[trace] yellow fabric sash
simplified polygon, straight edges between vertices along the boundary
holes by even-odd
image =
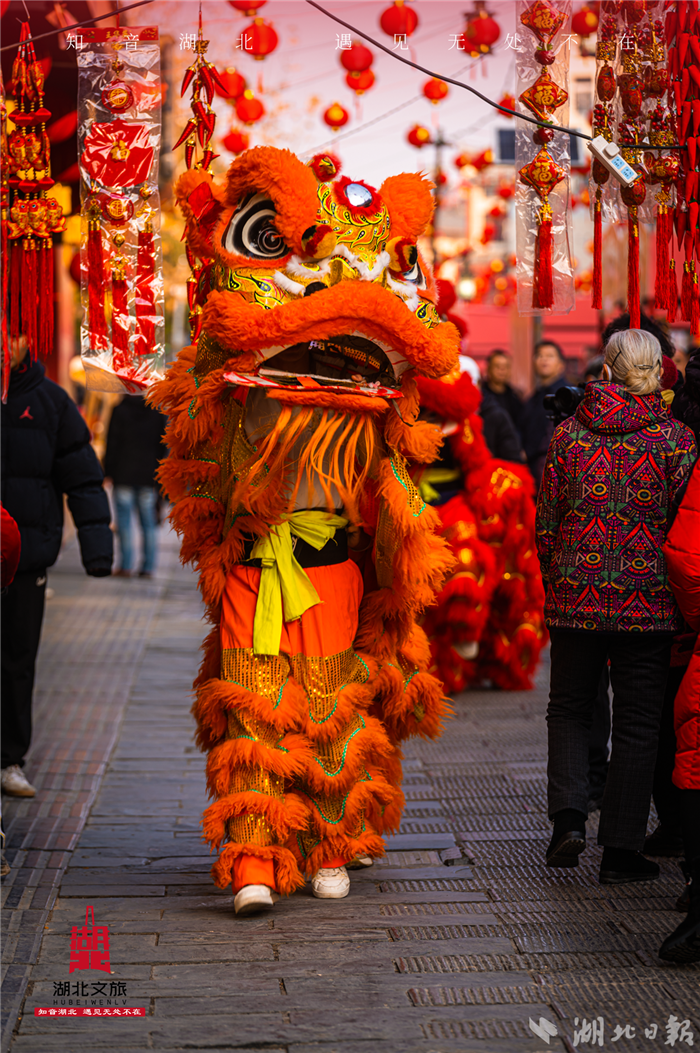
[[[257,655],[278,655],[283,623],[300,619],[304,612],[321,601],[308,576],[293,555],[292,536],[297,536],[320,551],[337,530],[348,526],[348,519],[319,510],[301,510],[288,515],[283,522],[273,528],[268,536],[258,539],[251,552],[251,557],[263,561],[253,629],[253,652]]]
[[[437,485],[458,480],[461,472],[457,469],[437,468],[431,468],[425,470],[422,475],[418,484],[418,488],[424,501],[429,504],[435,502],[440,497],[440,493],[434,489],[433,483]]]

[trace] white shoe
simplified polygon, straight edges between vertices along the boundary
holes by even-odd
[[[243,887],[236,895],[234,901],[235,914],[246,915],[272,908],[277,897],[273,898],[273,892],[267,885],[249,885]]]
[[[21,768],[15,764],[2,769],[0,776],[0,783],[2,791],[10,796],[21,797],[34,797],[37,791],[28,781],[24,775]]]
[[[346,897],[350,890],[350,881],[345,866],[334,868],[321,868],[314,876],[312,880],[312,891],[314,896],[318,898],[340,899]]]

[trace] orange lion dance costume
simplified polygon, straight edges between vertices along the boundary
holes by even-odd
[[[456,559],[456,566],[439,595],[436,605],[426,613],[424,626],[432,643],[435,670],[451,694],[487,679],[501,689],[531,689],[532,676],[546,638],[543,617],[544,593],[535,544],[535,513],[532,478],[526,467],[492,457],[484,441],[478,408],[481,396],[468,374],[457,371],[440,379],[418,378],[421,407],[441,423],[447,439],[438,462],[422,473],[421,490],[426,498],[433,501],[440,516],[443,531]]]
[[[420,498],[406,464],[433,462],[441,440],[438,428],[420,421],[415,375],[441,376],[456,365],[458,335],[435,311],[433,282],[421,265],[415,243],[433,214],[430,184],[412,173],[388,178],[378,190],[339,176],[335,158],[320,154],[307,166],[286,150],[258,146],[234,161],[222,185],[200,170],[186,173],[176,185],[190,252],[210,262],[205,288],[198,289],[202,325],[197,347],[185,348],[152,399],[169,413],[169,455],[160,472],[182,540],[182,559],[195,563],[213,629],[205,642],[194,707],[200,747],[208,752],[207,777],[212,802],[203,815],[205,838],[220,851],[212,873],[220,888],[233,883],[237,913],[272,905],[272,891],[290,893],[310,875],[315,895],[339,898],[349,889],[344,864],[384,854],[383,832],[397,830],[403,805],[400,741],[410,735],[438,736],[447,706],[440,683],[428,673],[431,650],[416,617],[434,596],[453,560],[447,545],[436,533],[439,516]]]

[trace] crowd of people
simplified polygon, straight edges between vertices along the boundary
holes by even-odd
[[[511,357],[501,348],[490,353],[483,378],[471,360],[462,363],[480,385],[483,436],[491,456],[529,468],[537,493],[536,541],[546,595],[544,615],[551,642],[551,681],[548,714],[548,801],[553,830],[545,861],[549,867],[575,868],[586,845],[586,821],[591,810],[600,809],[598,841],[603,847],[600,882],[614,884],[656,879],[660,867],[647,856],[683,856],[687,885],[678,907],[688,915],[660,948],[660,957],[677,962],[700,961],[700,464],[696,464],[700,425],[700,350],[676,353],[666,333],[644,315],[641,330],[631,330],[624,314],[603,333],[603,353],[589,362],[576,396],[553,413],[550,398],[571,385],[563,350],[551,339],[536,344],[533,357],[535,390],[523,400],[511,385]],[[164,418],[141,399],[126,397],[113,413],[103,473],[112,481],[120,552],[119,568],[112,572],[112,532],[102,470],[90,444],[88,430],[72,400],[16,347],[8,400],[2,411],[3,590],[2,599],[2,791],[13,796],[32,796],[35,791],[22,771],[31,736],[31,700],[44,606],[47,569],[56,561],[61,543],[64,494],[74,521],[87,574],[130,576],[135,569],[130,523],[136,510],[143,533],[141,576],[153,575],[158,497],[155,475],[163,447]],[[652,795],[659,818],[657,830],[645,836]]]

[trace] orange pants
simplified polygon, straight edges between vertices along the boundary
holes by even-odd
[[[280,652],[287,655],[304,654],[314,656],[330,656],[351,648],[357,631],[359,606],[364,591],[361,574],[355,563],[350,560],[328,567],[308,568],[306,572],[322,602],[305,612],[300,620],[283,623]],[[233,567],[228,576],[223,597],[221,627],[221,643],[224,648],[252,648],[253,626],[260,579],[260,569],[240,564]],[[274,862],[251,855],[241,855],[235,861],[233,871],[233,893],[248,885],[265,885],[276,891]],[[325,867],[341,867],[349,861],[338,856],[323,861]]]

